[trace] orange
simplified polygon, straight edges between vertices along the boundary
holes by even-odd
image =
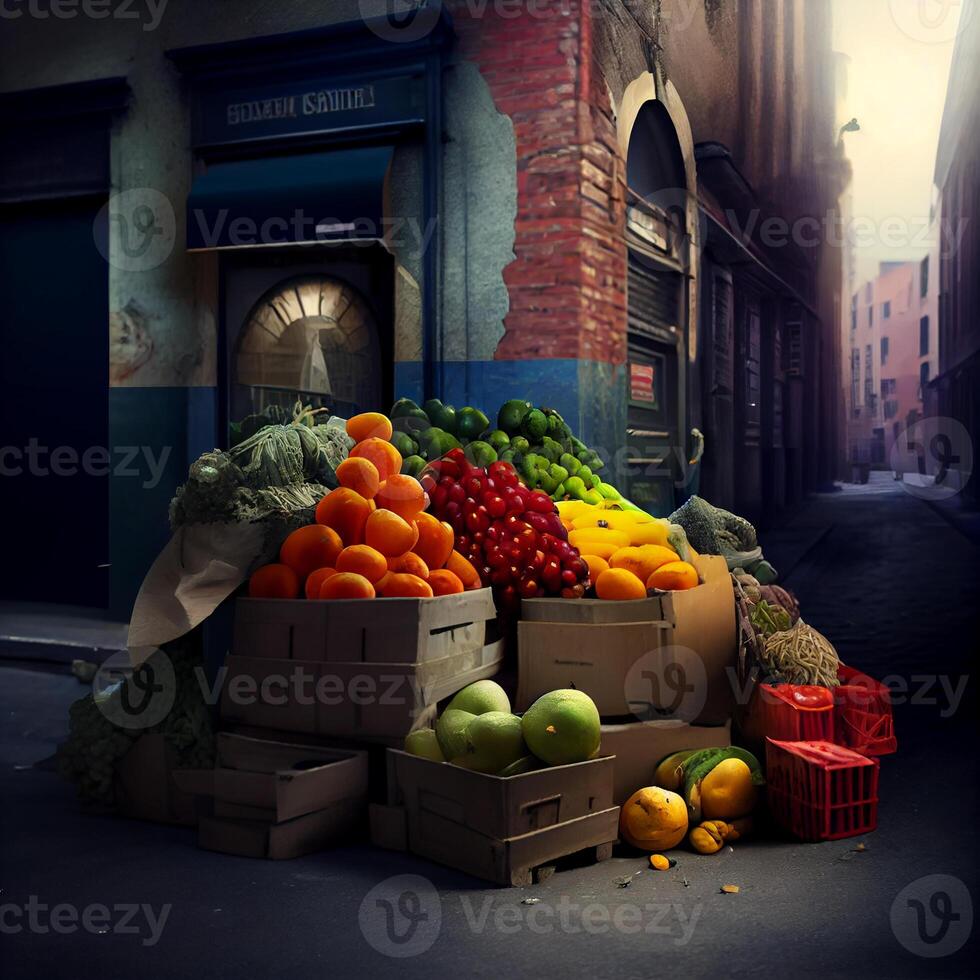
[[[387,562],[384,555],[368,545],[354,545],[344,549],[337,558],[336,569],[338,573],[354,573],[362,576],[373,584],[379,581],[388,571]]]
[[[427,580],[431,574],[427,565],[419,555],[413,552],[406,552],[405,554],[395,557],[388,557],[387,562],[388,570],[392,572],[400,572],[412,574]]]
[[[343,546],[341,538],[332,528],[319,524],[314,524],[299,528],[288,535],[281,547],[279,557],[281,563],[290,567],[301,580],[306,578],[312,571],[319,568],[333,565]]]
[[[321,499],[316,508],[315,517],[317,523],[331,528],[338,533],[345,547],[363,542],[365,524],[371,511],[370,502],[349,487],[339,487],[332,490]]]
[[[428,598],[433,596],[433,589],[427,582],[415,575],[404,573],[390,573],[385,578],[384,588],[381,594],[385,597],[405,597]]]
[[[286,565],[276,563],[263,566],[256,570],[249,578],[248,593],[251,598],[272,598],[289,599],[296,598],[299,593],[299,578],[293,569]]]
[[[690,564],[683,561],[673,561],[662,565],[653,572],[647,580],[647,588],[665,591],[684,590],[695,587],[699,584],[698,571]]]
[[[478,573],[468,559],[456,550],[452,550],[445,566],[447,570],[452,571],[462,582],[466,591],[482,588],[482,583]]]
[[[609,560],[609,567],[614,568],[624,568],[634,573],[644,583],[654,571],[665,563],[678,561],[678,556],[672,549],[660,545],[648,544],[640,546],[628,546],[619,549],[612,554]]]
[[[646,589],[643,582],[632,572],[624,568],[610,568],[600,573],[595,582],[595,588],[598,598],[609,600],[625,600],[642,599],[646,597]]]
[[[356,445],[349,453],[349,457],[368,459],[374,464],[378,471],[381,481],[385,481],[390,475],[399,473],[402,465],[402,457],[396,448],[384,439],[373,437],[369,437]]]
[[[410,523],[397,514],[391,511],[379,509],[369,515],[365,526],[364,541],[383,555],[389,557],[400,556],[414,547],[418,538],[418,531],[414,523]]]
[[[369,459],[356,457],[349,457],[340,463],[336,470],[337,479],[340,485],[351,489],[366,499],[373,499],[381,483],[377,468]]]
[[[434,595],[438,596],[463,593],[464,589],[463,583],[457,575],[447,569],[438,569],[431,572],[428,578],[428,583],[432,589]]]
[[[452,527],[448,522],[442,522],[429,513],[422,512],[416,516],[415,521],[419,534],[418,541],[412,550],[424,560],[430,569],[436,569],[444,567],[453,549],[455,537]]]
[[[357,443],[373,437],[388,440],[392,437],[393,430],[392,423],[384,414],[373,412],[368,412],[353,416],[346,422],[346,433]]]
[[[680,844],[688,830],[688,809],[684,800],[679,794],[656,787],[645,787],[638,790],[623,804],[620,814],[620,836],[633,847],[646,851],[668,850]]]
[[[389,476],[381,485],[375,497],[377,507],[392,511],[409,521],[413,519],[425,508],[425,493],[419,481],[412,476],[395,472]]]
[[[360,574],[346,572],[333,575],[327,578],[321,586],[319,599],[357,599],[374,598],[376,593],[374,587],[370,581]]]
[[[336,569],[331,567],[324,567],[315,570],[309,574],[306,580],[304,588],[305,594],[307,599],[318,599],[322,583],[331,576],[337,574]]]
[[[609,568],[608,562],[604,559],[598,556],[589,554],[582,554],[581,557],[588,567],[591,580],[593,585],[601,573]]]

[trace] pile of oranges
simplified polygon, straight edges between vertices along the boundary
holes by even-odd
[[[249,579],[248,594],[255,598],[296,598],[303,594],[309,599],[355,599],[381,597],[408,597],[423,598],[460,593],[481,587],[480,577],[467,559],[454,549],[455,538],[452,526],[425,512],[427,497],[418,479],[400,473],[403,458],[389,441],[393,431],[390,420],[380,413],[364,413],[347,420],[347,431],[356,444],[337,469],[338,487],[323,497],[316,508],[315,523],[293,531],[282,544],[278,562],[258,568]]]

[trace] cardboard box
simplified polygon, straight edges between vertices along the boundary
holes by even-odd
[[[239,598],[235,606],[234,649],[236,656],[344,663],[407,664],[441,660],[453,654],[481,649],[495,637],[487,635],[487,622],[495,623],[496,611],[490,589],[480,589],[460,594],[426,599],[403,598],[381,599],[371,602],[356,600],[313,601]]]
[[[211,798],[212,813],[201,817],[199,824],[199,846],[236,855],[285,859],[321,849],[363,823],[367,805],[368,779],[368,753],[280,742],[221,732],[217,738],[217,765],[213,770],[183,771],[178,776],[186,791],[204,793]]]
[[[228,656],[221,694],[221,717],[226,723],[283,731],[363,739],[401,739],[411,730],[428,707],[477,680],[493,676],[501,668],[504,652],[503,640],[492,644],[454,653],[449,656],[412,663],[335,662]]]
[[[213,790],[216,816],[243,816],[279,823],[323,809],[343,800],[366,800],[368,789],[368,761],[366,752],[348,751],[275,742],[220,732],[217,739],[218,764],[213,773]]]
[[[280,823],[273,823],[257,820],[229,819],[216,816],[202,817],[199,824],[198,843],[201,848],[241,856],[281,860],[319,851],[348,835],[364,823],[364,801],[342,800],[323,809]]]
[[[587,692],[603,717],[673,717],[689,723],[722,724],[730,718],[735,700],[732,673],[737,651],[735,602],[726,560],[716,556],[702,556],[697,564],[705,580],[699,587],[640,600],[624,601],[540,599],[522,603],[522,619],[518,626],[518,673],[517,710],[525,710],[542,694],[558,688],[575,688]]]
[[[192,777],[181,778],[183,774],[197,771],[176,769],[176,752],[166,741],[162,734],[146,734],[139,737],[117,765],[114,785],[117,808],[122,815],[132,818],[164,823],[193,826],[199,821],[195,789],[201,784]]]
[[[391,795],[388,807],[372,809],[372,837],[383,846],[397,846],[403,839],[411,852],[502,885],[530,885],[536,869],[562,857],[588,850],[596,861],[608,858],[618,834],[619,808],[612,803],[613,759],[599,758],[572,765],[552,767],[508,778],[487,775],[388,749]],[[404,815],[404,824],[399,824],[399,809]]]
[[[718,726],[694,726],[675,720],[601,725],[601,755],[615,755],[613,800],[621,805],[638,789],[650,785],[655,768],[664,757],[682,750],[727,746],[731,744],[731,723]]]

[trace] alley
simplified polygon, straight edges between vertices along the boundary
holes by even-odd
[[[677,866],[665,875],[650,871],[642,858],[620,850],[609,863],[564,871],[528,890],[484,888],[473,879],[412,857],[355,845],[279,864],[198,851],[192,831],[79,814],[71,789],[40,763],[65,733],[67,705],[83,692],[74,678],[7,667],[2,682],[3,901],[23,905],[32,895],[47,906],[138,903],[159,911],[170,906],[159,937],[77,931],[55,937],[25,930],[2,937],[5,977],[98,975],[230,977],[309,974],[314,966],[333,976],[556,975],[610,978],[778,974],[804,976],[967,976],[974,972],[975,938],[951,958],[927,959],[906,951],[895,938],[890,919],[893,902],[904,887],[927,874],[954,875],[977,894],[976,786],[976,687],[971,675],[978,634],[977,548],[930,506],[881,478],[871,485],[812,498],[766,549],[786,568],[806,618],[835,641],[844,660],[890,682],[897,694],[898,754],[882,760],[879,830],[866,838],[815,845],[756,839],[710,858],[677,851]],[[365,925],[365,895],[395,875],[413,875],[429,919],[427,945],[413,959]],[[740,886],[736,896],[719,893],[727,882]],[[639,871],[626,889],[620,880]]]

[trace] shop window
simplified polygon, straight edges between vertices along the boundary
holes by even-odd
[[[372,314],[359,294],[343,281],[327,277],[308,276],[286,280],[264,296],[254,307],[244,327],[236,361],[236,382],[249,389],[254,412],[274,405],[289,409],[297,399],[345,415],[380,403],[380,346]]]
[[[919,329],[919,356],[926,356],[929,352],[929,316],[923,316],[920,320]]]

